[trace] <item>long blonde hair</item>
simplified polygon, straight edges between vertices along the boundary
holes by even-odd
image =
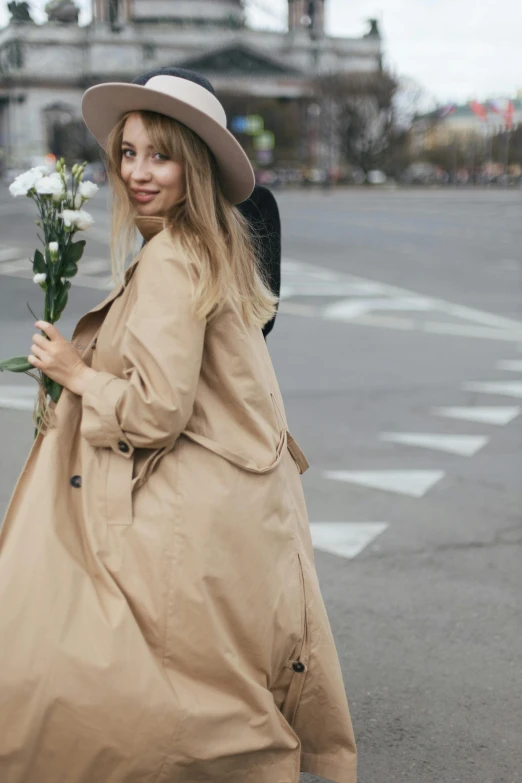
[[[262,326],[272,318],[276,310],[277,298],[271,292],[265,275],[259,265],[255,248],[256,241],[245,219],[223,196],[218,181],[215,161],[207,145],[193,132],[181,123],[155,112],[141,111],[132,114],[138,114],[156,151],[184,164],[185,172],[185,194],[165,216],[167,224],[180,239],[185,249],[197,258],[199,270],[198,279],[194,291],[194,312],[198,317],[207,318],[216,316],[228,301],[235,301],[240,307],[247,323]],[[127,257],[135,249],[136,237],[134,222],[137,212],[129,198],[127,189],[121,177],[121,169],[123,130],[130,113],[122,117],[110,134],[107,146],[107,168],[113,195],[111,238],[111,252],[113,275],[116,281],[121,281]]]

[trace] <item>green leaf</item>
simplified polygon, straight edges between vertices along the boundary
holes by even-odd
[[[40,250],[36,249],[34,255],[33,266],[33,270],[34,274],[40,274],[47,273],[47,266],[43,255]]]
[[[59,384],[53,381],[49,382],[51,383],[46,384],[48,393],[51,398],[53,402],[57,403],[60,397],[63,387]]]
[[[66,264],[76,263],[77,264],[81,258],[83,254],[86,242],[86,240],[80,240],[80,241],[70,244],[66,251],[64,255],[64,260]]]
[[[78,271],[78,267],[77,263],[73,261],[67,260],[64,265],[61,271],[61,276],[64,278],[71,278],[75,276]]]
[[[68,298],[68,292],[71,287],[71,284],[69,280],[65,280],[56,290],[56,297],[54,303],[54,308],[55,320],[59,320],[58,319],[65,308]]]
[[[29,370],[34,369],[34,366],[28,362],[26,355],[21,357],[15,357],[8,359],[0,361],[0,371],[7,371],[20,373],[25,372]]]

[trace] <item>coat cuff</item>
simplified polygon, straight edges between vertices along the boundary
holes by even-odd
[[[127,388],[128,382],[109,373],[99,372],[89,381],[82,398],[82,413],[81,434],[92,447],[110,448],[116,453],[127,458],[133,456],[134,448],[121,428],[116,413],[118,401]]]

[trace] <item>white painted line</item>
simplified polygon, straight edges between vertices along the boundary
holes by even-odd
[[[16,398],[19,397],[35,397],[38,386],[35,380],[31,384],[21,385],[16,385],[4,384],[0,386],[0,394],[7,396]]]
[[[392,316],[372,315],[368,314],[350,319],[350,323],[391,329],[402,330],[412,330],[416,328],[416,322],[412,319],[404,318],[396,316]]]
[[[511,371],[518,372],[522,372],[522,360],[504,360],[497,363],[497,368],[501,370]]]
[[[486,326],[492,329],[502,330],[516,333],[522,337],[522,322],[436,298],[426,297],[417,292],[368,279],[342,273],[335,272],[324,267],[298,261],[294,259],[283,259],[283,284],[291,286],[301,279],[315,277],[353,286],[359,286],[362,292],[366,286],[366,296],[386,297],[388,301],[396,300],[400,302],[413,301],[422,302],[422,309],[426,311],[441,312],[478,326]],[[434,325],[430,331],[436,332],[438,326]],[[486,330],[482,336],[491,336]],[[478,333],[468,335],[479,337]],[[343,319],[349,316],[345,312]],[[351,296],[356,295],[350,291]]]
[[[7,385],[0,387],[0,409],[21,410],[33,410],[37,391],[36,382],[32,385],[25,386]]]
[[[96,274],[102,272],[110,275],[110,262],[106,259],[94,258],[96,259],[81,259],[78,266],[80,274],[87,275]],[[75,278],[72,281],[74,285]]]
[[[75,286],[89,288],[99,290],[106,290],[114,288],[114,283],[111,277],[92,277],[87,275],[77,274],[72,280],[73,287]]]
[[[29,258],[22,258],[16,260],[0,263],[0,274],[10,276],[31,277],[34,275],[31,262]]]
[[[445,476],[444,471],[432,470],[379,470],[377,471],[327,471],[323,473],[324,478],[339,481],[355,484],[366,487],[406,495],[417,498],[423,497],[426,493],[430,489]]]
[[[388,523],[376,522],[319,522],[310,524],[311,533],[313,545],[315,549],[349,559],[355,558],[370,544],[389,527]]]
[[[19,248],[8,247],[0,249],[0,262],[9,261],[19,258],[22,251]]]
[[[500,426],[504,426],[512,421],[520,414],[522,409],[518,407],[485,406],[487,407],[448,407],[432,408],[430,412],[434,415],[450,418]]]
[[[489,438],[484,436],[450,435],[444,435],[424,433],[381,433],[380,439],[387,442],[442,451],[462,456],[473,456],[488,443]]]
[[[21,410],[33,410],[34,406],[34,399],[32,400],[28,398],[9,398],[8,396],[0,394],[0,409]]]
[[[522,381],[515,381],[513,382],[471,382],[463,384],[461,388],[465,391],[469,391],[488,394],[493,394],[518,398],[522,399]]]
[[[425,298],[416,296],[402,297],[388,298],[384,297],[376,298],[361,298],[357,300],[342,300],[323,309],[323,317],[332,320],[350,320],[355,317],[367,314],[376,311],[421,312],[426,312],[432,310],[429,300]]]
[[[301,303],[284,301],[280,304],[278,312],[282,314],[294,315],[306,317],[316,317],[320,316],[320,308],[310,305],[303,304]]]
[[[505,329],[499,329],[465,324],[451,323],[447,323],[435,321],[430,321],[420,325],[419,328],[426,332],[434,334],[449,335],[478,338],[483,339],[491,339],[517,342],[522,340],[522,331],[516,331]]]

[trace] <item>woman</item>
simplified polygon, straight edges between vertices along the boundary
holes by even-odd
[[[69,344],[52,325],[36,322],[49,339],[35,335],[29,361],[66,387],[56,408],[56,426],[36,441],[14,493],[0,537],[0,781],[10,783],[298,783],[300,768],[341,783],[355,783],[355,748],[338,660],[318,585],[299,474],[308,463],[288,432],[283,404],[260,328],[274,313],[274,297],[258,275],[246,225],[232,205],[246,199],[253,188],[253,174],[243,150],[227,130],[222,105],[201,86],[172,76],[157,76],[144,85],[107,84],[88,89],[82,106],[87,125],[106,150],[114,197],[114,262],[116,275],[121,277],[134,219],[146,243],[109,297],[80,320]]]
[[[256,184],[249,198],[238,205],[239,211],[246,219],[253,234],[257,239],[256,249],[262,273],[273,294],[279,298],[281,283],[281,225],[278,205],[272,193],[266,188]],[[213,85],[201,74],[184,68],[172,66],[164,66],[149,71],[136,77],[132,83],[144,86],[152,78],[159,75],[168,75],[188,80],[201,86],[216,96]],[[263,326],[263,333],[266,338],[274,328],[276,313],[273,318]]]

